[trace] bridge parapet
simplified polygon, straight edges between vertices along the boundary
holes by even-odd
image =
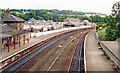
[[[103,52],[107,57],[107,59],[110,59],[113,63],[114,67],[112,67],[118,71],[120,68],[120,48],[119,50],[120,46],[119,48],[120,43],[119,43],[116,41],[100,41],[102,40],[98,37],[98,33],[95,34],[97,40],[97,44],[101,46],[99,47],[101,47]]]

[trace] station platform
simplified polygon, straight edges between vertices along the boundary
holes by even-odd
[[[33,45],[42,41],[48,38],[48,37],[52,37],[54,35],[59,33],[53,33],[51,34],[45,35],[37,37],[31,38],[30,37],[29,43],[27,43],[24,45],[21,44],[20,48],[17,44],[16,47],[16,49],[13,48],[13,46],[10,46],[9,53],[7,48],[2,49],[2,59],[4,59],[22,50]]]
[[[85,46],[86,46],[85,50],[85,54],[86,58],[85,56],[86,62],[86,71],[88,71],[92,72],[90,71],[94,72],[103,71],[101,72],[106,71],[110,71],[108,72],[113,71],[114,71],[112,68],[111,64],[113,63],[111,61],[106,59],[106,58],[103,54],[103,52],[99,49],[97,48],[99,47],[96,41],[95,34],[95,30],[93,30],[87,35],[86,40]]]
[[[9,53],[7,48],[2,49],[2,54],[0,60],[4,60],[13,55],[20,51],[24,50],[24,49],[29,47],[42,41],[55,35],[65,32],[72,30],[80,29],[87,28],[91,27],[90,28],[92,27],[88,26],[83,26],[81,27],[76,27],[66,28],[55,30],[43,32],[36,33],[32,33],[31,32],[32,38],[29,39],[29,43],[27,43],[27,40],[25,45],[23,45],[22,42],[20,48],[19,45],[16,45],[16,49],[13,48],[13,46],[10,46],[9,51]],[[34,35],[37,37],[33,37]]]

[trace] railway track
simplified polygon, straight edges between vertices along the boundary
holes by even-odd
[[[68,73],[85,73],[84,68],[84,42],[86,34],[84,35],[80,38],[75,51],[74,50],[74,54],[71,59],[70,65],[68,71]]]
[[[46,73],[48,73],[52,71],[57,71],[58,73],[58,71],[62,73],[70,73],[74,72],[72,73],[76,72],[74,73],[79,72],[84,72],[84,60],[83,59],[84,55],[83,51],[84,53],[83,47],[83,43],[85,36],[88,32],[84,32],[86,33],[76,35],[76,37],[72,39],[70,43],[64,47],[63,51],[60,52],[60,55],[58,55],[50,66]],[[65,56],[67,55],[64,53],[68,53],[64,51],[68,51],[69,50],[75,51],[72,53],[69,52],[70,53],[69,56]]]
[[[54,66],[54,65],[58,59],[62,54],[65,48],[65,51],[67,46],[68,47],[69,47],[68,45],[72,44],[70,43],[75,41],[75,39],[76,33],[81,32],[88,30],[89,29],[83,29],[81,30],[77,30],[76,32],[76,30],[69,32],[58,35],[48,39],[35,45],[34,45],[25,51],[28,51],[26,52],[22,52],[22,57],[20,53],[19,55],[18,53],[17,56],[18,58],[19,56],[20,55],[21,57],[21,58],[20,58],[16,60],[11,62],[10,65],[9,65],[5,67],[3,67],[3,71],[1,72],[9,72],[7,71],[11,72],[9,71],[13,72],[15,71],[17,72],[22,71],[33,70],[35,71],[37,70],[38,71],[51,71],[51,70]],[[29,64],[31,64],[31,66],[38,62],[38,60],[41,62],[39,66],[36,67],[31,67],[33,68],[31,69],[28,67],[30,67]],[[10,62],[12,60],[10,59],[6,62]],[[55,48],[56,43],[58,43],[56,47]],[[47,66],[47,62],[49,62],[48,64]],[[70,56],[69,60],[71,58]],[[49,60],[46,59],[50,58],[49,59]],[[62,47],[65,46],[66,46],[66,47]],[[16,54],[15,57],[16,59]],[[63,71],[65,70],[60,70]],[[75,47],[74,45],[73,47]],[[45,60],[44,58],[45,56]],[[28,68],[26,68],[27,66]],[[37,69],[35,70],[35,68]],[[54,53],[56,54],[53,54]]]

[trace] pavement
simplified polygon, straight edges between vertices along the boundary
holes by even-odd
[[[86,59],[86,70],[89,71],[93,71],[91,72],[98,71],[115,71],[113,70],[111,64],[112,66],[112,62],[111,61],[106,59],[106,58],[103,54],[103,53],[99,48],[98,50],[99,45],[98,47],[95,37],[95,30],[92,30],[88,35],[86,41],[86,48],[85,49],[86,53],[85,51]]]

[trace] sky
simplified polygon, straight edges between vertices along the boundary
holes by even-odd
[[[117,1],[120,1],[120,0],[0,0],[0,8],[3,9],[7,8],[14,9],[52,9],[67,10],[72,10],[76,11],[89,12],[106,13],[104,14],[110,15],[111,13],[112,8],[113,4]]]

